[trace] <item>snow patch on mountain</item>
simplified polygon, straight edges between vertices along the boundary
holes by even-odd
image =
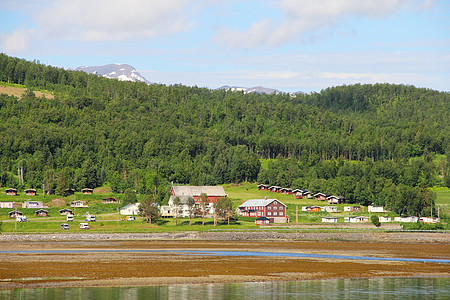
[[[119,64],[110,64],[99,66],[79,67],[74,70],[78,71],[82,71],[91,74],[97,74],[107,78],[113,79],[117,79],[121,81],[127,81],[144,82],[150,85],[150,82],[145,78],[137,72],[135,68],[129,65],[125,64]]]

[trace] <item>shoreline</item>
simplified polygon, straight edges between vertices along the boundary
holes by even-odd
[[[244,256],[220,256],[208,255],[207,251],[256,251],[286,253],[301,253],[383,257],[388,258],[450,259],[450,236],[444,233],[399,234],[404,236],[400,239],[397,233],[321,233],[233,232],[186,232],[180,233],[122,234],[105,234],[101,233],[46,235],[0,235],[0,289],[32,288],[137,286],[156,285],[286,281],[389,277],[450,277],[450,264],[430,262],[378,261],[354,260],[329,258],[276,256],[272,257]],[[180,250],[206,251],[205,253],[184,253]],[[104,253],[100,249],[110,249],[114,251]]]

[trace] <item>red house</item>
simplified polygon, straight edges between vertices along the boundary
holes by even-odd
[[[245,202],[239,206],[240,215],[246,217],[256,217],[256,218],[264,216],[270,219],[270,223],[283,223],[287,222],[286,207],[283,203],[276,199],[255,199],[249,200]]]
[[[208,199],[209,203],[211,203],[215,200],[220,197],[225,197],[229,196],[225,192],[223,186],[172,186],[171,193],[174,197],[192,197],[195,199],[196,203],[200,203],[200,196],[202,193],[206,194]]]

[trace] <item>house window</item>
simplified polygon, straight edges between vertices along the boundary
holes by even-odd
[[[271,212],[268,212],[268,216],[271,216]]]
[[[272,209],[269,205],[268,209],[271,210]]]
[[[279,207],[275,206],[274,209],[277,210],[278,208]]]
[[[277,212],[274,212],[274,216],[278,215],[277,214]]]
[[[279,212],[279,215],[282,216],[283,216],[283,212]]]

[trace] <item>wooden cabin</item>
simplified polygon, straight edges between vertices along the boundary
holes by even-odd
[[[62,209],[59,211],[60,215],[73,215],[73,211],[70,209],[65,208],[63,209]]]
[[[89,188],[85,188],[81,190],[82,194],[93,194],[93,189]]]
[[[37,193],[36,189],[25,189],[25,194],[28,196],[35,196]]]
[[[102,199],[103,204],[117,204],[118,202],[118,200],[116,198],[112,197],[109,197]]]
[[[13,196],[17,196],[17,189],[11,188],[9,188],[5,190],[6,194],[6,195]]]
[[[47,217],[48,215],[48,211],[43,209],[39,209],[41,210],[38,210],[35,212],[36,216],[43,217]]]

